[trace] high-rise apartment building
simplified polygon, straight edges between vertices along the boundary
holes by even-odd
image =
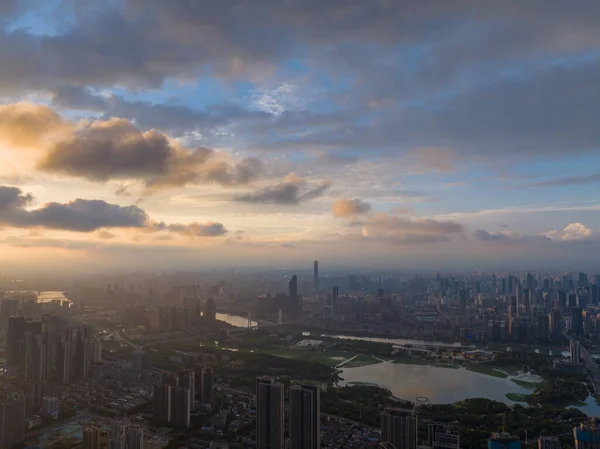
[[[153,416],[155,421],[162,424],[166,424],[171,422],[172,396],[172,387],[169,385],[154,385],[153,394]]]
[[[126,449],[126,435],[127,425],[125,422],[117,421],[113,421],[111,425],[109,444],[109,449]]]
[[[209,404],[213,404],[214,400],[213,370],[211,367],[206,367],[202,369],[202,403]]]
[[[314,288],[315,292],[318,292],[319,290],[319,279],[320,281],[319,274],[319,267],[318,260],[315,260],[314,263],[313,271],[314,281]]]
[[[83,442],[82,449],[100,449],[101,445],[100,438],[101,434],[100,433],[100,428],[95,426],[91,426],[83,429]]]
[[[575,363],[579,364],[580,363],[581,355],[580,343],[576,340],[570,340],[570,359],[571,363]]]
[[[15,445],[19,445],[23,443],[25,438],[25,428],[24,424],[26,416],[26,405],[27,403],[25,395],[10,395],[0,402],[0,449],[10,449]]]
[[[561,446],[559,438],[554,436],[540,436],[538,439],[538,449],[561,449]]]
[[[177,387],[172,389],[171,416],[171,424],[177,427],[184,428],[188,428],[190,425],[190,390],[186,388]]]
[[[190,410],[193,409],[195,394],[196,396],[195,383],[195,373],[192,371],[181,371],[178,373],[179,381],[179,386],[186,388],[190,390]]]
[[[290,420],[289,425],[290,443],[291,449],[320,449],[320,390],[318,386],[312,385],[304,385],[302,386],[294,386],[290,388],[289,396],[290,400]]]
[[[282,384],[273,382],[272,378],[258,378],[256,386],[257,406],[257,447],[260,449],[284,449],[284,423],[285,419],[284,398],[284,388]]]
[[[126,429],[125,440],[126,445],[126,449],[143,449],[144,440],[143,435],[143,426],[135,424],[129,424]]]
[[[392,444],[396,449],[416,449],[417,445],[417,417],[414,410],[410,410],[397,408],[388,407],[383,412],[381,418],[381,441]]]

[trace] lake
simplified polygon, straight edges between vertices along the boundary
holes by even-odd
[[[359,382],[370,383],[389,389],[393,395],[401,399],[412,401],[417,397],[428,397],[428,403],[437,404],[453,403],[469,398],[485,398],[510,404],[515,403],[506,397],[506,393],[514,393],[529,394],[529,391],[508,380],[469,371],[463,368],[446,368],[427,365],[413,365],[386,362],[365,366],[341,369],[341,376],[345,383]]]

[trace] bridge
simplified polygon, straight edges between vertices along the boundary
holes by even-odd
[[[278,315],[278,322],[276,323],[264,325],[259,326],[258,324],[253,326],[251,325],[251,321],[249,318],[248,327],[238,328],[229,331],[230,335],[234,335],[245,332],[249,330],[255,330],[259,329],[261,330],[270,329],[281,328],[286,325],[291,325],[301,323],[314,318],[322,313],[324,307],[323,307],[307,315],[301,317],[297,319],[289,321],[283,321],[281,310],[279,310]]]

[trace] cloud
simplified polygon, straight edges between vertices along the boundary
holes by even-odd
[[[222,223],[214,222],[200,223],[196,222],[184,225],[182,224],[170,224],[153,222],[147,227],[147,231],[152,232],[168,231],[186,236],[197,237],[215,237],[224,235],[229,232]]]
[[[147,214],[141,209],[136,206],[121,206],[108,203],[102,200],[89,200],[79,199],[63,204],[53,202],[47,203],[36,209],[28,210],[24,208],[34,199],[30,194],[23,194],[20,188],[0,186],[0,223],[10,226],[23,228],[36,227],[65,230],[80,232],[90,232],[102,228],[124,227],[140,228],[145,226],[148,219]]]
[[[115,234],[112,233],[106,230],[100,230],[99,232],[98,230],[97,236],[101,239],[106,240],[115,238]]]
[[[499,232],[491,232],[484,230],[477,230],[473,233],[473,237],[478,240],[488,242],[515,242],[520,241],[528,237],[519,233],[511,231],[504,230]]]
[[[550,239],[554,240],[567,241],[571,241],[584,240],[589,238],[593,235],[593,231],[589,228],[580,223],[569,223],[565,228],[559,230],[557,229],[546,232],[544,235]]]
[[[591,174],[593,175],[567,177],[548,180],[522,186],[517,186],[517,188],[526,187],[550,187],[561,186],[576,185],[591,184],[600,182],[600,174]]]
[[[413,170],[424,171],[450,172],[454,172],[458,156],[455,152],[447,148],[433,147],[423,147],[409,151],[407,159],[408,166]]]
[[[46,144],[46,139],[50,138],[63,131],[68,129],[69,125],[55,111],[48,107],[27,102],[19,102],[19,103],[0,105],[0,141],[14,148],[26,148],[30,147],[34,148]]]
[[[43,228],[87,233],[98,230],[98,237],[102,239],[111,239],[115,237],[107,228],[137,228],[146,232],[169,232],[191,237],[214,237],[223,235],[228,232],[225,226],[221,223],[214,222],[202,223],[195,222],[187,224],[156,222],[150,219],[147,213],[137,206],[122,206],[108,203],[102,200],[90,200],[78,199],[64,204],[53,202],[47,203],[36,209],[25,209],[34,200],[30,194],[25,194],[18,188],[14,187],[0,186],[0,225],[5,225],[17,228],[39,227]]]
[[[293,173],[290,173],[283,182],[267,187],[251,193],[235,196],[234,200],[239,202],[290,205],[294,205],[320,197],[330,186],[330,182],[324,182],[314,185],[309,184],[306,180],[297,176]]]
[[[464,231],[463,225],[457,222],[451,221],[440,221],[432,219],[415,217],[416,218],[408,218],[400,217],[388,214],[378,214],[369,216],[363,220],[353,221],[348,224],[350,228],[360,228],[360,232],[353,232],[341,234],[344,239],[356,240],[367,240],[386,242],[393,244],[422,243],[430,243],[446,241],[450,240],[452,235],[459,234]]]
[[[372,209],[372,206],[367,202],[360,199],[341,199],[334,202],[332,207],[333,211],[333,215],[336,217],[349,217],[367,213]]]
[[[226,186],[244,185],[257,178],[262,173],[262,164],[257,158],[246,158],[236,163],[229,160],[225,153],[216,153],[211,149],[200,147],[190,151],[162,132],[153,129],[143,132],[127,119],[112,118],[107,120],[92,121],[75,130],[70,137],[54,142],[39,162],[37,167],[42,171],[78,177],[98,182],[113,180],[142,180],[149,190],[181,186],[191,183],[214,183]]]

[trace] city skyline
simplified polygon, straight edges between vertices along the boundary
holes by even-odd
[[[323,267],[417,269],[599,269],[595,253],[600,247],[600,203],[597,196],[600,137],[594,118],[600,111],[600,33],[593,18],[600,13],[599,4],[583,0],[576,6],[538,2],[476,5],[462,1],[450,6],[409,1],[404,8],[392,2],[293,2],[284,6],[274,0],[260,0],[249,9],[244,1],[195,7],[191,3],[127,0],[105,3],[50,1],[41,6],[11,0],[0,7],[0,64],[6,68],[0,87],[0,262],[19,273],[96,272],[125,270],[190,270],[229,267],[306,267],[317,258]]]

